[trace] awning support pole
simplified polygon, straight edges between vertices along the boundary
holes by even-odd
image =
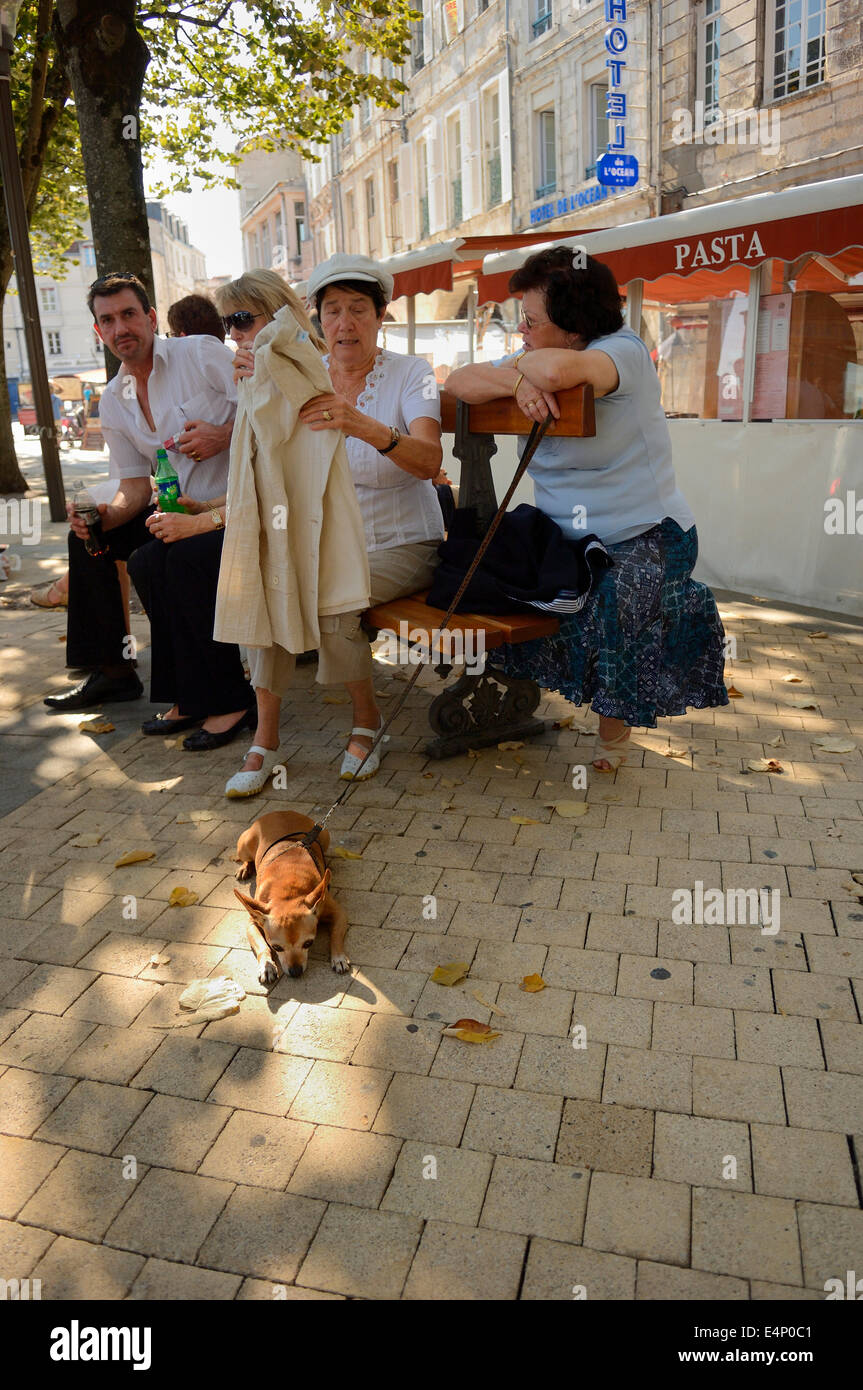
[[[627,326],[640,336],[642,313],[644,283],[643,279],[634,279],[627,284],[626,289],[627,293],[626,302],[626,320]]]
[[[416,351],[416,301],[415,296],[409,295],[407,301],[407,351],[408,355],[415,355]]]
[[[467,316],[468,334],[468,362],[472,364],[475,360],[476,317],[477,301],[477,288],[475,280],[470,286],[468,294]]]
[[[772,260],[767,260],[760,267],[750,270],[745,341],[742,392],[742,423],[746,424],[750,423],[755,373],[760,302],[761,294],[769,291],[772,278]]]

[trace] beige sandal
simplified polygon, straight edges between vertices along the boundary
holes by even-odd
[[[48,585],[31,590],[30,601],[33,605],[47,609],[68,608],[68,592],[59,590],[59,581],[53,581]],[[51,593],[55,590],[59,592],[60,597],[52,602]]]
[[[615,739],[607,741],[598,736],[592,764],[595,771],[602,773],[614,772],[627,761],[627,754],[624,750],[630,739],[630,730],[627,730]],[[600,768],[596,766],[597,762],[604,760],[611,765],[607,768]]]

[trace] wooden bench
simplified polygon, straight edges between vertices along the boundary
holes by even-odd
[[[542,693],[534,680],[510,678],[498,670],[478,669],[468,669],[432,701],[428,714],[434,736],[425,747],[431,757],[442,758],[506,739],[532,737],[545,731],[546,723],[534,717]],[[525,435],[530,425],[511,397],[471,406],[457,400],[444,389],[441,393],[442,433],[454,435],[453,452],[460,462],[459,507],[476,506],[481,528],[486,529],[498,507],[491,470],[491,457],[496,451],[495,434]],[[455,614],[447,626],[465,650],[469,642],[487,652],[500,647],[554,634],[559,626],[557,619],[521,612],[508,615]],[[428,605],[422,592],[395,599],[367,610],[364,621],[371,629],[396,635],[411,631],[438,656],[434,668],[443,676],[452,669],[445,643],[431,641],[446,613]],[[560,436],[583,437],[595,435],[593,388],[584,385],[557,394],[561,415],[547,433]]]

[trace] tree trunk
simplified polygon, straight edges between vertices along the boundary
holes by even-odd
[[[139,134],[141,92],[150,53],[135,26],[135,0],[56,0],[55,32],[70,75],[81,139],[98,276],[121,270],[131,271],[142,280],[153,303],[154,291]],[[114,377],[120,363],[106,350],[107,377]]]

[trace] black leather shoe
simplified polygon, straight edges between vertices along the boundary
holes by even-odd
[[[45,697],[43,702],[47,707],[61,711],[71,711],[82,710],[104,703],[136,700],[143,695],[143,687],[137,676],[122,678],[111,678],[100,672],[95,672],[66,693]]]
[[[183,740],[183,748],[188,751],[211,751],[226,745],[233,741],[238,734],[244,729],[255,729],[257,722],[257,707],[252,707],[227,731],[220,733],[215,733],[201,729]]]
[[[152,719],[144,722],[141,727],[141,733],[145,735],[169,735],[192,727],[201,723],[206,716],[183,716],[176,718],[168,718],[163,714],[159,714]]]

